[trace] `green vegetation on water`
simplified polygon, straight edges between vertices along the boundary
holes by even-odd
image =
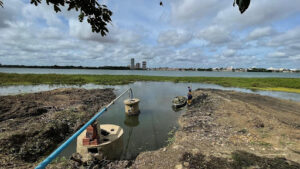
[[[80,85],[90,83],[105,85],[116,85],[132,83],[138,81],[157,81],[162,82],[166,81],[171,82],[181,82],[202,83],[215,84],[220,85],[226,87],[235,87],[252,89],[263,90],[269,90],[291,92],[300,93],[300,78],[251,78],[229,77],[180,77],[158,76],[151,76],[129,75],[74,75],[52,74],[20,74],[0,73],[0,85],[26,85],[49,84],[71,84]]]

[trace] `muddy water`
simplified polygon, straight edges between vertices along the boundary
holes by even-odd
[[[213,88],[227,90],[233,90],[270,96],[289,100],[300,101],[300,94],[280,92],[260,91],[254,91],[236,88],[225,88],[217,85],[213,85],[194,83],[182,83],[160,82],[137,82],[129,85],[115,86],[105,86],[89,84],[81,86],[55,85],[17,86],[0,87],[0,95],[24,93],[42,91],[65,87],[80,87],[89,89],[111,87],[115,88],[116,95],[118,95],[130,87],[133,89],[134,97],[141,99],[140,108],[141,114],[137,117],[127,117],[124,112],[124,107],[123,100],[128,98],[128,94],[123,96],[102,115],[98,120],[102,124],[115,124],[120,126],[124,129],[123,144],[119,146],[121,154],[116,158],[120,159],[131,159],[136,157],[141,152],[146,151],[155,150],[167,145],[168,133],[173,129],[177,127],[177,121],[178,117],[183,110],[175,112],[171,106],[171,101],[173,97],[180,95],[186,95],[187,91],[187,86],[192,86],[193,89],[200,88]],[[76,140],[62,152],[61,156],[70,156],[76,149]]]
[[[120,145],[121,153],[118,158],[121,159],[134,159],[140,152],[159,149],[167,144],[168,134],[171,130],[177,127],[177,119],[181,112],[182,111],[173,111],[171,104],[172,98],[178,95],[185,95],[187,86],[184,86],[176,88],[163,85],[163,86],[159,83],[137,83],[127,86],[117,86],[115,91],[117,96],[129,87],[133,88],[134,97],[139,98],[141,101],[139,106],[141,112],[139,116],[135,117],[129,117],[125,115],[123,100],[129,98],[128,94],[123,96],[101,116],[98,120],[101,124],[115,124],[120,126],[124,129],[123,144]],[[75,149],[75,142],[62,153],[67,156],[71,154]]]

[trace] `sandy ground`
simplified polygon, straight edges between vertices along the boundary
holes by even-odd
[[[50,91],[12,96],[0,96],[0,168],[31,168],[35,165],[37,161],[42,159],[56,148],[64,139],[68,137],[78,129],[105,105],[115,98],[115,95],[112,89],[97,89],[93,90],[77,89],[58,89]]]

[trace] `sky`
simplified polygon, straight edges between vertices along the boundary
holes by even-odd
[[[0,64],[34,65],[58,65],[91,66],[126,66],[130,64],[130,58],[135,58],[136,62],[147,61],[147,67],[175,67],[190,68],[227,67],[232,66],[236,68],[264,67],[300,69],[300,0],[294,0],[252,0],[250,6],[246,12],[241,15],[237,7],[233,7],[233,0],[162,0],[164,5],[160,7],[159,0],[103,0],[98,2],[107,6],[113,12],[112,23],[108,26],[110,33],[103,38],[100,34],[92,33],[90,26],[86,21],[78,22],[78,13],[74,11],[67,11],[64,7],[60,13],[55,13],[52,6],[48,6],[44,2],[38,6],[31,5],[29,0],[4,0],[4,8],[0,8]]]

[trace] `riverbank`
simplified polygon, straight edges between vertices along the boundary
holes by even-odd
[[[272,98],[270,97],[231,91],[213,90],[204,89],[193,92],[194,98],[192,105],[179,117],[180,128],[172,139],[173,143],[166,147],[156,151],[141,153],[136,159],[131,168],[194,168],[212,168],[216,169],[231,168],[264,168],[287,169],[293,169],[300,168],[300,103]]]
[[[97,111],[116,97],[112,89],[96,89],[92,90],[80,89],[57,89],[50,91],[10,96],[0,96],[0,168],[33,168],[37,162],[45,158],[45,156],[52,152],[63,140],[71,135],[90,119]]]
[[[49,84],[70,84],[81,85],[91,83],[105,85],[116,85],[127,84],[132,83],[138,81],[156,81],[163,82],[165,81],[177,83],[177,82],[181,82],[202,83],[215,84],[226,87],[235,87],[251,89],[256,90],[265,90],[280,91],[287,92],[300,93],[300,78],[251,78],[229,77],[181,77],[159,76],[151,76],[129,75],[73,75],[51,74],[20,74],[0,73],[0,85],[4,86],[11,85],[26,85]]]
[[[141,152],[134,161],[92,161],[86,164],[80,163],[80,157],[75,160],[68,160],[55,164],[50,165],[50,168],[106,168],[159,169],[190,169],[194,168],[213,169],[273,168],[274,169],[300,169],[300,103],[263,96],[232,91],[228,91],[208,89],[201,89],[193,92],[194,98],[191,105],[186,110],[179,118],[180,128],[168,139],[169,145],[155,151]]]

